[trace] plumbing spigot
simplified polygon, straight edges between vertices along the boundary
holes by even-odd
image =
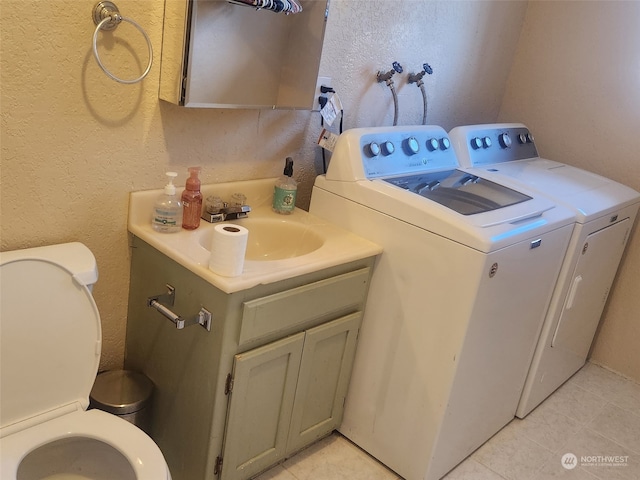
[[[395,73],[403,73],[403,68],[397,61],[392,63],[392,69],[387,72],[378,71],[377,76],[377,82],[386,82],[389,86],[392,82],[392,78]]]
[[[432,68],[428,63],[424,63],[422,72],[416,73],[410,73],[408,76],[408,83],[417,83],[419,87],[423,84],[422,79],[426,73],[430,75],[434,72]]]

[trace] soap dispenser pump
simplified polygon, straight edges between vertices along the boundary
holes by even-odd
[[[152,219],[152,226],[154,230],[163,233],[170,233],[181,231],[183,210],[182,205],[179,199],[176,195],[176,189],[173,181],[177,176],[177,172],[166,172],[166,176],[169,178],[169,182],[164,188],[164,193],[158,197],[153,206]]]
[[[273,201],[273,211],[282,214],[290,214],[294,211],[297,191],[297,182],[292,178],[293,172],[293,159],[287,156],[283,173],[283,174],[276,182],[274,190]]]
[[[193,230],[198,228],[200,224],[200,220],[202,213],[202,204],[203,198],[200,190],[201,186],[201,182],[198,176],[201,171],[201,167],[189,167],[188,170],[190,174],[189,178],[186,180],[185,189],[182,193],[181,198],[183,209],[183,213],[182,228],[189,230]]]

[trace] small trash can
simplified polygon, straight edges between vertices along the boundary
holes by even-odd
[[[140,373],[126,370],[112,370],[98,374],[90,394],[90,408],[96,408],[118,416],[140,428],[148,434],[150,425],[150,412],[149,408],[151,396],[153,391],[153,383],[144,375]]]

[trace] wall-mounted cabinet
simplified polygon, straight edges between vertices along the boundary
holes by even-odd
[[[329,4],[329,0],[298,0],[303,6],[303,12],[289,15],[234,4],[224,0],[166,0],[165,7],[159,97],[163,100],[186,107],[218,108],[312,109]]]

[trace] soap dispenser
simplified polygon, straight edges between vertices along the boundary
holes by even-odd
[[[189,178],[186,180],[185,189],[182,193],[181,199],[183,207],[183,213],[182,228],[189,230],[193,230],[198,228],[200,224],[200,220],[202,213],[202,204],[203,198],[200,190],[201,182],[198,176],[201,171],[201,167],[189,167],[188,170],[190,174]]]
[[[273,201],[273,210],[278,213],[283,214],[291,214],[295,208],[295,204],[297,191],[297,182],[292,178],[293,172],[293,160],[291,157],[287,157],[283,174],[276,182],[274,190]]]
[[[166,172],[166,176],[169,178],[169,182],[164,188],[164,193],[158,197],[153,206],[152,219],[152,226],[154,230],[163,233],[171,233],[181,231],[183,211],[182,205],[176,194],[176,189],[173,181],[177,176],[177,172]]]

